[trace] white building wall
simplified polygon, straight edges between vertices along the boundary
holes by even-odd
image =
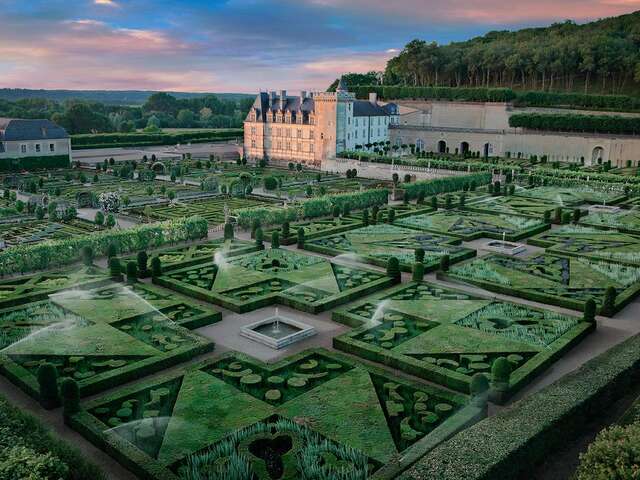
[[[44,140],[7,141],[1,143],[3,148],[0,148],[0,158],[20,158],[31,157],[48,156],[71,155],[71,150],[70,139],[50,139]],[[53,150],[50,148],[53,144]]]

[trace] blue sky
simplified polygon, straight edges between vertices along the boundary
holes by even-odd
[[[0,87],[87,89],[128,89],[235,92],[254,92],[260,89],[323,89],[342,72],[384,69],[384,63],[414,37],[444,43],[465,39],[496,29],[512,29],[524,26],[543,25],[569,18],[582,21],[640,10],[640,0],[371,0],[192,0],[188,1],[166,0],[0,0],[3,19],[0,31]]]

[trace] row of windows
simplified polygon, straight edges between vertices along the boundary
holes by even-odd
[[[377,125],[379,126],[383,125],[387,125],[389,121],[388,117],[374,117],[369,123],[370,126],[373,126],[375,123],[375,118],[377,118]],[[357,116],[355,119],[355,126],[358,127],[359,125],[359,119]],[[367,122],[363,120],[363,126],[367,126]],[[348,124],[350,124],[350,118],[348,118]],[[384,122],[382,122],[382,119],[384,119]],[[364,118],[368,118],[370,117],[366,117]]]
[[[20,144],[20,152],[25,155],[29,150],[29,146],[32,146],[31,150],[37,153],[42,153],[46,147],[39,143],[34,144]],[[51,142],[48,146],[48,151],[51,153],[55,152],[55,144]],[[4,150],[3,146],[0,151]]]
[[[296,152],[304,152],[304,144],[298,142],[296,145]],[[276,150],[283,150],[283,143],[279,140],[276,144]],[[285,142],[285,149],[291,152],[292,148],[291,142]],[[251,148],[257,148],[256,140],[251,140]],[[309,144],[308,152],[314,152],[314,144]]]
[[[273,133],[274,136],[279,137],[283,136],[286,138],[292,138],[293,133],[292,129],[285,129],[277,128],[273,129],[268,128],[266,131],[266,134],[269,135]],[[301,129],[297,129],[295,138],[301,139],[305,138],[304,135],[304,131]],[[310,129],[308,138],[313,140],[314,136],[314,131]],[[255,135],[257,131],[255,127],[251,127],[251,134]]]

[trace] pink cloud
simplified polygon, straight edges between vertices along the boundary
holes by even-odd
[[[516,1],[496,0],[406,0],[399,2],[390,2],[386,0],[307,0],[308,3],[365,13],[378,13],[398,18],[423,19],[427,21],[446,21],[455,22],[462,21],[483,24],[503,24],[538,21],[543,22],[564,19],[585,20],[619,15],[630,12],[634,9],[640,9],[640,0],[520,0]]]

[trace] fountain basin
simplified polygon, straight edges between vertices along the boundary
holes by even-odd
[[[518,243],[498,240],[493,240],[484,244],[482,248],[486,250],[507,255],[513,256],[523,252],[526,250],[526,245]]]
[[[274,349],[280,349],[289,345],[307,338],[316,334],[315,328],[300,322],[281,316],[273,316],[245,326],[241,328],[241,335],[268,346]]]
[[[587,209],[589,213],[607,213],[611,214],[613,213],[617,213],[621,211],[621,208],[616,206],[598,205],[590,205]]]

